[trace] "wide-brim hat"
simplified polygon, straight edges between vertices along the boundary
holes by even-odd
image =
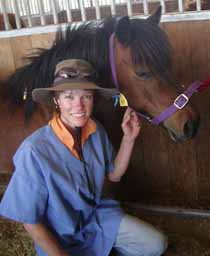
[[[119,93],[115,88],[104,88],[96,85],[95,80],[96,72],[92,65],[88,62],[84,60],[76,59],[69,59],[60,62],[56,65],[55,74],[55,78],[53,83],[50,87],[46,88],[37,88],[32,91],[32,97],[34,101],[47,105],[52,103],[53,96],[56,92],[76,89],[95,90],[101,95],[106,98],[110,98]]]

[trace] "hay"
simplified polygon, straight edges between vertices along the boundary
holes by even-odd
[[[33,242],[29,237],[21,224],[20,224],[3,219],[0,218],[0,256],[36,256],[35,252],[33,248]],[[175,233],[167,233],[169,240],[169,246],[167,251],[163,256],[210,256],[210,252],[209,248],[207,248],[194,238]],[[111,255],[116,255],[115,253]]]
[[[35,252],[33,248],[33,243],[32,241],[29,237],[21,224],[5,220],[5,219],[0,218],[0,256],[36,256]]]

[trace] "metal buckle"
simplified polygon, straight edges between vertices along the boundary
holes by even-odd
[[[185,107],[186,104],[188,103],[189,99],[185,94],[180,94],[174,101],[174,103],[173,103],[176,108],[180,110]],[[180,102],[180,106],[179,104]]]

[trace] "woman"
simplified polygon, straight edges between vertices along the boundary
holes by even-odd
[[[161,233],[149,225],[135,218],[125,214],[120,207],[119,202],[101,197],[102,190],[105,177],[114,182],[118,182],[124,174],[127,168],[135,141],[140,131],[140,124],[135,112],[128,108],[125,113],[122,123],[123,136],[119,150],[116,156],[104,129],[99,123],[91,118],[94,101],[94,95],[101,94],[107,97],[114,95],[117,91],[110,89],[100,88],[93,82],[95,71],[89,63],[83,60],[63,60],[56,66],[54,83],[52,87],[35,89],[32,94],[34,100],[43,104],[54,104],[58,112],[47,125],[39,129],[30,136],[26,138],[17,151],[14,157],[15,172],[10,182],[0,205],[0,215],[23,223],[25,228],[34,240],[37,253],[40,256],[108,256],[113,247],[122,255],[126,256],[143,255],[161,255],[166,247],[166,239]]]

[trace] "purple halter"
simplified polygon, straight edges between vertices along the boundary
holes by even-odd
[[[172,115],[178,110],[180,110],[185,107],[189,100],[192,95],[196,92],[198,92],[198,90],[201,86],[203,82],[198,81],[194,81],[182,94],[180,94],[168,108],[159,115],[155,117],[152,118],[142,113],[136,111],[137,114],[150,122],[155,125],[159,125],[162,122],[167,119]],[[115,56],[114,51],[114,40],[115,34],[113,33],[110,38],[109,41],[109,59],[111,68],[112,76],[115,86],[118,90],[120,92],[119,84],[118,82],[116,70]]]

